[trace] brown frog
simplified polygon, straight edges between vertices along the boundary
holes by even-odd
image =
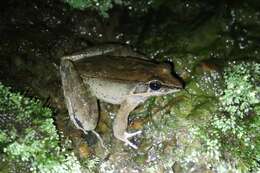
[[[172,66],[167,63],[159,63],[148,59],[132,50],[131,48],[121,45],[109,44],[91,48],[81,53],[63,57],[61,61],[60,74],[61,72],[62,83],[66,104],[71,119],[74,123],[76,127],[84,131],[84,132],[91,131],[95,133],[101,141],[100,135],[93,130],[97,127],[98,117],[98,104],[97,99],[113,104],[119,104],[120,108],[114,121],[113,128],[113,133],[116,138],[124,142],[128,145],[136,149],[138,147],[127,139],[141,133],[141,131],[130,133],[127,132],[128,119],[129,113],[142,103],[152,96],[160,96],[180,91],[183,87],[181,80],[172,74]]]

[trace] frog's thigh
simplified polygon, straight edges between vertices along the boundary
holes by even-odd
[[[62,85],[66,103],[71,120],[73,121],[77,128],[84,130],[92,130],[96,127],[98,119],[98,108],[97,101],[96,97],[91,94],[91,92],[90,87],[86,84],[83,83],[83,81],[75,68],[75,67],[72,61],[66,59],[61,61],[61,66],[60,70],[62,81]]]
[[[127,45],[117,44],[103,44],[103,45],[92,47],[94,48],[90,48],[83,52],[83,53],[86,58],[88,57],[99,56],[106,55],[110,55],[124,57],[128,56],[133,57],[144,58],[144,56],[134,51],[131,47]]]

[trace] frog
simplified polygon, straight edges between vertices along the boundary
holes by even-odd
[[[158,62],[149,58],[143,54],[138,52],[131,47],[126,45],[116,44],[102,44],[104,45],[94,46],[78,53],[62,57],[60,66],[61,82],[66,105],[70,119],[78,129],[82,130],[86,134],[91,131],[100,139],[102,147],[104,144],[101,137],[95,130],[97,126],[99,118],[99,100],[108,103],[116,105],[121,105],[114,119],[112,127],[114,137],[133,148],[136,149],[139,147],[130,141],[131,138],[142,133],[141,130],[131,133],[127,132],[129,114],[139,105],[145,102],[148,98],[156,96],[161,96],[177,92],[183,89],[184,85],[180,77],[177,76],[173,69],[173,64],[168,62]]]

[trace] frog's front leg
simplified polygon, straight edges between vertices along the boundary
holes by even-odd
[[[113,128],[113,132],[115,137],[120,140],[124,142],[128,145],[136,149],[137,149],[137,146],[132,143],[127,139],[141,133],[141,131],[138,131],[133,133],[129,133],[125,130],[127,130],[128,122],[128,117],[131,111],[135,109],[140,103],[144,101],[145,100],[141,97],[137,97],[134,96],[127,98],[121,105],[119,110],[114,121]]]

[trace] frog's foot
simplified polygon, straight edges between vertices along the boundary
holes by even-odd
[[[124,135],[119,139],[122,140],[124,143],[125,141],[125,144],[130,146],[135,149],[138,149],[138,147],[129,141],[128,138],[130,138],[137,135],[142,133],[142,131],[136,131],[138,132],[130,133],[124,132]]]

